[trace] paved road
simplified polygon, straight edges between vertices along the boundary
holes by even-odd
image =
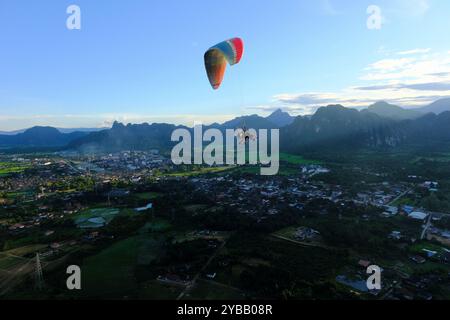
[[[424,240],[427,232],[429,228],[431,225],[432,218],[433,214],[431,213],[430,213],[427,219],[426,225],[424,227],[420,237],[421,240]]]

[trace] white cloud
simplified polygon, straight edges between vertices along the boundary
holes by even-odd
[[[427,104],[444,97],[450,97],[450,57],[448,52],[440,53],[433,53],[427,49],[413,49],[395,54],[408,53],[408,57],[401,57],[376,61],[365,68],[357,86],[348,87],[336,92],[311,92],[278,94],[274,98],[274,106],[288,107],[299,114],[311,113],[320,106],[331,104],[340,104],[350,107],[365,107],[379,100],[386,100],[392,103],[408,107],[415,107]]]
[[[417,80],[421,82],[438,80],[439,81],[443,80],[442,77],[431,76],[435,74],[450,72],[450,56],[446,53],[430,53],[407,58],[389,59],[383,59],[372,64],[366,69],[367,73],[361,76],[360,80],[371,81],[380,81],[384,80],[401,81],[406,79]]]
[[[366,70],[374,70],[382,72],[386,72],[395,70],[406,67],[409,64],[415,61],[415,59],[413,58],[401,58],[397,59],[386,59],[380,60],[374,63],[373,63],[366,68]]]
[[[335,15],[340,15],[342,12],[336,9],[334,5],[331,0],[323,0],[321,2],[321,6],[323,11],[326,15],[337,16]]]
[[[425,48],[423,49],[419,48],[417,49],[413,49],[411,50],[398,52],[397,54],[402,55],[410,55],[417,54],[428,53],[432,50],[429,48]]]
[[[410,17],[414,18],[423,16],[428,12],[431,7],[431,3],[430,0],[388,0],[388,11],[392,13],[397,16],[403,16]]]

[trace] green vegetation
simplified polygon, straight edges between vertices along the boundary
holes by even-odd
[[[171,227],[170,223],[162,219],[153,219],[140,228],[138,233],[125,239],[119,241],[104,249],[98,253],[85,259],[82,264],[83,276],[83,296],[91,298],[96,297],[106,298],[110,297],[112,298],[120,296],[125,293],[134,296],[138,291],[144,295],[138,295],[144,298],[149,296],[151,292],[150,287],[154,288],[156,284],[152,282],[141,284],[137,278],[136,271],[139,266],[147,266],[157,260],[164,253],[163,248],[166,237],[162,233],[168,231]],[[169,288],[168,293],[172,292]]]
[[[138,193],[134,194],[135,197],[140,200],[144,200],[148,201],[156,199],[162,195],[161,193],[155,192],[141,192],[143,193]]]
[[[234,167],[226,166],[223,166],[219,167],[196,167],[191,169],[193,170],[179,172],[175,172],[166,174],[164,174],[164,176],[175,177],[193,177],[202,175],[209,174],[221,173],[229,170],[233,168]]]
[[[123,214],[124,211],[121,212],[119,209],[111,208],[96,208],[92,209],[89,209],[77,214],[77,215],[73,217],[74,222],[79,226],[82,226],[89,222],[88,220],[95,218],[99,218],[104,219],[105,223],[105,224],[109,224],[114,218],[116,216],[120,213]]]
[[[81,267],[83,271],[83,294],[90,296],[92,295],[105,298],[110,297],[115,297],[119,296],[124,292],[132,292],[137,289],[137,284],[134,278],[133,269],[138,257],[139,249],[142,239],[139,235],[118,242],[95,255],[86,259]]]
[[[201,280],[197,284],[193,290],[192,290],[188,299],[197,300],[240,300],[245,298],[245,294],[240,290],[236,288],[211,281]]]
[[[282,162],[286,162],[290,164],[297,165],[305,165],[318,164],[322,164],[322,161],[312,160],[307,159],[302,156],[285,153],[280,153],[280,161]]]
[[[25,164],[13,162],[0,162],[0,177],[5,176],[16,173],[21,173],[30,168],[31,167],[29,164]]]
[[[152,280],[144,283],[140,285],[138,292],[138,298],[144,300],[175,300],[184,288],[178,286],[166,285],[156,280]]]
[[[164,232],[170,230],[172,226],[167,220],[156,218],[158,219],[153,219],[149,222],[147,222],[143,228],[142,227],[141,232]]]

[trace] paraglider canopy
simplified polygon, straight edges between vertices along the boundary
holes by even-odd
[[[220,86],[223,80],[227,64],[227,61],[230,65],[234,65],[239,63],[242,57],[244,50],[244,45],[242,39],[238,38],[235,38],[222,42],[212,47],[206,52],[204,57],[205,61],[205,66],[210,83],[214,90],[217,90]]]

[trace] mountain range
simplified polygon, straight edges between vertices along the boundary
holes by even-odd
[[[221,130],[242,128],[265,129],[280,129],[281,146],[285,151],[298,152],[308,149],[321,148],[352,147],[391,148],[402,145],[409,145],[432,144],[450,141],[450,99],[441,99],[423,108],[413,109],[406,109],[381,101],[374,104],[360,111],[338,105],[331,105],[319,108],[313,116],[294,117],[281,110],[277,110],[267,117],[252,115],[239,117],[221,124],[216,123],[207,127]],[[182,127],[169,124],[130,124],[126,125],[115,122],[111,129],[92,130],[88,129],[71,131],[71,129],[61,130],[49,127],[35,127],[16,134],[0,135],[0,147],[5,148],[12,147],[16,148],[39,147],[60,147],[66,149],[90,150],[94,151],[98,150],[107,151],[129,149],[141,150],[151,148],[166,149],[173,145],[169,138],[174,129]]]
[[[84,132],[90,133],[91,132],[95,132],[107,129],[109,128],[104,127],[102,128],[55,128],[62,133]],[[26,132],[29,129],[19,129],[21,130],[7,131],[0,131],[0,136],[3,135],[15,135]]]
[[[62,147],[77,139],[89,134],[88,132],[77,131],[69,133],[61,133],[58,129],[51,127],[35,127],[12,135],[0,135],[0,147],[10,147],[14,148],[27,147]]]
[[[429,113],[413,119],[404,119],[398,120],[398,115],[392,118],[365,110],[359,111],[338,105],[331,105],[320,109],[311,117],[298,117],[292,124],[281,129],[280,135],[282,151],[296,153],[311,150],[317,151],[335,149],[378,148],[394,148],[402,146],[412,147],[421,149],[450,143],[450,110],[439,114]]]
[[[438,114],[442,113],[446,111],[450,111],[450,98],[444,98],[446,99],[441,99],[434,102],[427,106],[417,109],[416,110],[425,114],[428,113],[433,113]]]

